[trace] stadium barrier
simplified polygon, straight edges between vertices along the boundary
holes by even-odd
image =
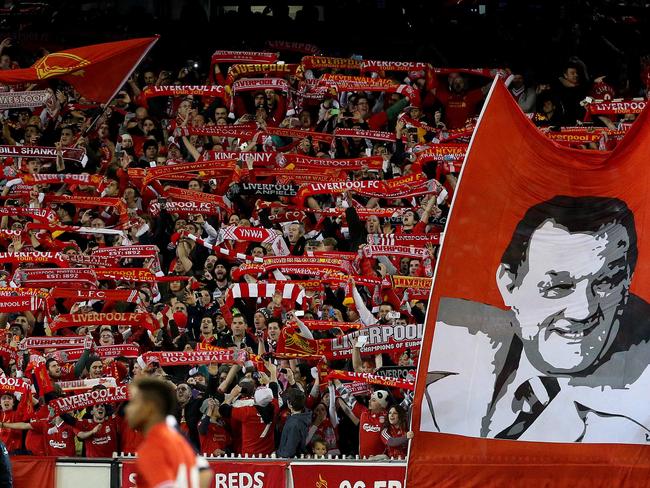
[[[223,456],[206,458],[214,472],[214,482],[211,488],[295,488],[309,487],[322,488],[404,488],[406,461],[397,459],[373,460],[329,456],[322,459],[307,458],[289,459],[262,457]],[[56,460],[52,488],[66,488],[72,486],[86,486],[96,488],[135,488],[135,456],[117,455],[113,458],[60,458]],[[43,465],[42,460],[47,459],[28,456],[11,457],[14,465],[20,464],[27,469],[14,469],[16,475],[16,488],[37,486],[47,488],[49,483],[43,480],[44,472],[35,470],[29,466]]]

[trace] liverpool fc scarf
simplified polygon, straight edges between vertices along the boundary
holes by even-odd
[[[55,398],[47,404],[52,408],[50,419],[63,413],[75,410],[79,410],[96,405],[101,404],[122,402],[128,400],[128,389],[127,385],[121,385],[115,388],[106,388],[91,390],[74,396]]]
[[[74,328],[82,326],[113,326],[126,325],[134,327],[144,327],[154,333],[159,327],[159,324],[151,314],[141,312],[133,313],[108,312],[110,313],[92,313],[62,314],[58,315],[51,324],[50,328],[52,332],[64,328]]]
[[[149,85],[142,91],[145,98],[159,97],[164,96],[186,96],[190,95],[199,96],[224,98],[226,95],[224,87],[213,85],[209,86],[181,85],[173,85],[161,86]]]
[[[242,351],[236,354],[232,349],[222,349],[212,348],[208,351],[164,351],[148,352],[142,355],[143,359],[146,364],[156,363],[161,366],[194,365],[198,365],[215,363],[224,364],[222,363],[233,364],[243,362],[244,356]]]
[[[380,376],[368,373],[356,372],[351,372],[340,370],[331,370],[328,375],[330,379],[338,379],[352,381],[360,381],[372,384],[380,385],[391,388],[397,388],[409,390],[414,390],[415,387],[415,383],[410,381]]]

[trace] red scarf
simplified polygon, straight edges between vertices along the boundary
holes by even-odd
[[[279,57],[278,53],[266,52],[238,51],[222,50],[218,50],[213,53],[211,60],[212,64],[221,63],[235,63],[242,64],[246,63],[255,64],[263,63],[272,64],[276,62]]]
[[[468,146],[467,144],[433,144],[428,146],[425,150],[421,151],[416,154],[416,162],[423,164],[429,161],[435,161],[464,160]]]
[[[171,202],[167,201],[165,205],[166,211],[171,214],[187,215],[192,214],[217,215],[219,214],[221,207],[211,203],[201,203],[190,201],[183,201]],[[158,201],[153,201],[149,204],[148,211],[152,216],[156,217],[160,214],[161,206]]]
[[[96,276],[101,280],[122,280],[135,282],[152,283],[168,281],[180,281],[189,279],[188,277],[178,276],[172,276],[168,277],[162,276],[157,276],[148,268],[108,268],[106,269],[95,269]]]
[[[122,402],[128,400],[128,389],[127,385],[121,385],[115,388],[108,388],[98,389],[67,397],[56,398],[49,402],[48,406],[52,407],[50,419],[63,413],[75,410],[79,410],[96,405],[101,404]]]
[[[192,234],[187,233],[183,233],[183,236],[188,238],[200,245],[215,252],[215,254],[225,256],[233,260],[239,260],[245,262],[251,262],[262,263],[264,258],[255,257],[236,252],[229,249],[220,247],[206,243],[206,241]]]
[[[300,139],[308,137],[315,141],[323,142],[328,144],[332,144],[334,137],[332,134],[299,129],[295,129],[276,127],[267,126],[264,132],[264,136],[277,136],[285,138],[295,138]]]
[[[119,345],[103,346],[97,346],[93,348],[93,353],[103,359],[108,358],[124,357],[127,358],[137,358],[139,355],[139,348],[137,345],[129,344],[117,344]],[[60,362],[76,362],[84,353],[87,349],[66,349],[68,350],[60,351],[52,356]]]
[[[416,196],[427,194],[432,194],[436,195],[441,192],[442,187],[436,179],[426,180],[422,172],[414,175],[409,175],[405,177],[396,178],[392,180],[366,180],[344,181],[333,183],[315,183],[302,185],[298,195],[301,199],[309,196],[321,194],[343,193],[349,191],[366,196],[388,199],[403,198],[410,198]]]
[[[46,302],[41,298],[31,295],[18,295],[20,296],[8,297],[0,297],[0,313],[10,313],[28,311],[33,311],[42,309]]]
[[[60,288],[56,287],[51,289],[50,294],[52,298],[58,298],[75,299],[78,301],[98,300],[107,301],[123,301],[131,303],[139,303],[139,299],[138,290],[87,290]]]
[[[0,94],[0,110],[5,110],[19,108],[32,108],[44,106],[48,100],[52,97],[52,93],[47,90],[34,90],[32,91],[17,91],[5,92]]]
[[[305,292],[300,286],[291,282],[280,281],[273,283],[235,283],[226,291],[225,307],[229,309],[233,307],[235,298],[270,298],[274,296],[276,292],[282,294],[282,298],[302,306],[305,299]]]
[[[388,142],[395,142],[396,138],[395,133],[375,130],[368,130],[349,128],[336,128],[334,132],[334,137],[342,137],[363,138],[372,140],[376,140]]]
[[[28,393],[30,388],[30,384],[23,379],[11,377],[4,376],[0,376],[0,392],[5,393],[20,393],[24,395]]]
[[[103,378],[74,380],[66,381],[60,381],[56,384],[64,391],[79,391],[92,389],[99,385],[116,388],[117,386],[115,377],[101,377]],[[59,359],[56,360],[60,362],[65,362],[65,360]]]
[[[382,234],[368,234],[367,239],[368,244],[383,246],[412,246],[422,248],[426,247],[427,244],[440,244],[441,233],[429,233],[427,234],[390,234],[386,235]]]
[[[275,269],[286,270],[292,270],[288,273],[302,274],[301,271],[309,271],[304,274],[311,274],[315,272],[317,275],[334,272],[341,272],[348,273],[352,271],[351,263],[347,260],[338,258],[308,257],[291,256],[284,256],[280,257],[265,257],[263,264],[251,263],[244,264],[238,268],[234,273],[234,278],[237,279],[246,274],[263,273],[267,273]]]
[[[18,146],[0,145],[0,158],[9,157],[20,157],[46,159],[57,159],[57,149],[54,147],[32,146]],[[61,148],[63,159],[72,160],[79,162],[83,160],[86,155],[86,152],[84,148],[63,147],[65,148]]]
[[[286,52],[294,52],[313,55],[319,54],[321,50],[316,45],[312,44],[294,41],[276,40],[266,41],[266,45],[268,48]]]
[[[302,58],[301,63],[304,69],[326,69],[357,70],[361,68],[361,61],[356,59],[348,58],[342,58],[322,56],[306,56]]]
[[[235,161],[220,161],[218,164],[213,161],[201,161],[164,166],[160,166],[153,168],[148,168],[143,179],[143,185],[149,184],[152,180],[163,179],[165,176],[183,173],[198,173],[217,169],[218,170],[228,174],[236,169],[236,165]]]
[[[419,289],[430,290],[432,285],[432,278],[425,277],[421,277],[403,276],[394,275],[390,277],[394,288],[412,288]]]
[[[258,167],[263,168],[273,167],[278,154],[274,152],[237,152],[233,151],[229,152],[217,151],[207,151],[202,154],[200,161],[204,161],[208,160],[215,161],[231,160],[236,161],[242,161],[256,168]],[[239,126],[230,126],[234,128]],[[222,126],[214,126],[217,127],[224,127]]]
[[[360,69],[361,73],[387,71],[425,71],[431,69],[431,65],[429,63],[419,62],[395,61],[383,61],[365,60],[361,62]]]
[[[193,135],[215,137],[242,138],[248,140],[252,139],[252,138],[257,131],[257,127],[251,127],[247,125],[204,125],[202,126],[191,126],[183,128],[177,128],[175,132],[175,136],[186,136]],[[209,157],[205,152],[201,157],[201,160],[218,159]],[[211,153],[213,151],[207,151],[207,153]]]
[[[361,170],[365,167],[372,170],[381,170],[383,163],[383,158],[379,156],[362,157],[350,159],[333,159],[312,157],[293,153],[283,155],[282,162],[286,165],[292,165],[297,168],[302,168],[317,169],[326,168],[339,169],[347,171],[356,171]]]
[[[328,375],[330,379],[339,379],[353,381],[362,381],[366,383],[380,385],[392,388],[397,388],[409,390],[414,390],[415,386],[414,382],[386,377],[367,373],[342,371],[343,370],[331,370]]]
[[[118,259],[127,258],[148,258],[158,256],[159,250],[156,245],[132,245],[128,246],[108,247],[95,249],[93,252],[93,256],[100,256]]]
[[[621,101],[599,101],[590,103],[586,105],[586,120],[590,120],[591,115],[611,115],[634,114],[640,114],[647,105],[647,100],[623,100]]]
[[[119,312],[97,313],[91,313],[63,314],[58,315],[50,325],[51,332],[64,328],[76,328],[82,326],[111,326],[128,325],[134,327],[144,327],[154,333],[159,327],[159,323],[152,314],[140,312],[136,313],[123,313]]]
[[[373,78],[358,76],[331,74],[325,73],[319,79],[319,85],[335,89],[339,91],[373,91],[392,92],[397,90],[399,86],[395,81],[381,78]]]
[[[232,86],[233,82],[238,79],[246,77],[247,78],[255,77],[259,75],[268,75],[274,77],[280,77],[287,78],[294,75],[300,77],[302,73],[302,67],[298,64],[234,64],[229,68],[227,78],[227,84]]]
[[[67,336],[63,337],[29,337],[22,340],[20,346],[23,350],[37,349],[69,349],[81,347],[88,348],[92,343],[92,338],[85,336]]]
[[[57,269],[51,268],[46,269],[17,269],[12,278],[12,282],[20,286],[36,288],[51,288],[55,286],[71,288],[75,288],[80,285],[85,286],[98,287],[97,276],[94,269],[86,268],[61,268]]]
[[[31,218],[39,222],[52,222],[57,220],[56,214],[50,209],[40,209],[17,206],[10,207],[0,207],[0,217],[8,216],[9,217],[24,217]],[[9,235],[21,235],[17,230],[18,234],[6,234]],[[13,232],[11,231],[3,231],[6,233]]]
[[[341,329],[345,331],[355,329],[355,330],[364,326],[358,323],[345,322],[341,322],[325,320],[303,320],[303,323],[311,330],[330,330],[333,328],[337,328]]]
[[[185,96],[192,95],[197,96],[226,98],[226,93],[224,87],[215,85],[210,86],[206,85],[202,86],[188,85],[173,85],[161,86],[149,85],[144,89],[142,93],[145,98],[159,97],[164,96]]]
[[[103,177],[98,175],[82,174],[27,174],[8,182],[6,186],[13,186],[17,184],[21,184],[29,186],[48,184],[86,185],[91,185],[97,187],[98,191],[102,191]]]
[[[362,355],[373,355],[379,353],[388,352],[392,353],[421,347],[423,325],[408,324],[404,325],[387,326],[377,325],[368,327],[359,331],[331,339],[321,339],[317,340],[307,339],[298,333],[292,333],[284,328],[281,333],[276,350],[278,354],[293,354],[297,357],[319,355],[324,355],[328,360],[352,358],[352,345],[350,341],[351,337],[356,337],[361,334],[368,336],[368,341],[361,351]]]
[[[222,363],[233,364],[243,362],[244,356],[241,352],[237,354],[232,349],[222,349],[213,347],[208,351],[162,351],[148,352],[142,355],[143,359],[146,364],[156,363],[163,367],[165,366],[188,365],[195,365],[215,363]]]
[[[267,229],[263,227],[251,227],[230,225],[220,228],[221,234],[224,240],[233,240],[243,242],[256,242],[272,244],[277,238],[281,237],[280,233],[272,229]]]
[[[33,252],[0,252],[0,264],[9,263],[16,265],[20,263],[52,263],[62,267],[68,266],[68,261],[67,256],[57,252],[51,252],[35,251]]]
[[[166,196],[177,200],[198,203],[206,203],[218,206],[227,211],[229,211],[231,206],[225,201],[223,196],[204,192],[179,188],[171,187],[166,190]]]
[[[388,256],[395,256],[415,258],[420,259],[424,259],[429,257],[428,251],[424,248],[412,246],[396,245],[366,245],[363,249],[363,253],[365,257]]]
[[[289,92],[289,84],[285,79],[279,78],[247,78],[235,81],[232,86],[233,93],[244,91],[262,91],[267,89],[276,90],[280,90],[285,92]]]

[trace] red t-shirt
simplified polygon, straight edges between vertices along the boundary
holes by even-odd
[[[476,89],[463,94],[457,94],[444,91],[439,91],[436,95],[445,108],[445,120],[448,129],[455,129],[464,127],[467,119],[477,114],[477,107],[484,97],[482,90]]]
[[[33,431],[41,435],[44,440],[44,447],[45,455],[61,457],[73,457],[76,455],[75,448],[75,435],[79,430],[62,422],[58,426],[53,425],[46,420],[31,420]]]
[[[186,439],[179,433],[163,422],[154,426],[147,434],[138,449],[136,464],[137,488],[148,488],[174,486],[186,488],[199,488],[199,475],[196,455]]]
[[[113,452],[118,452],[118,434],[117,421],[113,418],[109,418],[102,422],[101,427],[94,435],[84,440],[86,457],[112,457]],[[79,431],[89,431],[95,428],[97,424],[93,419],[85,419],[77,422],[76,426]]]
[[[16,450],[21,449],[22,445],[22,430],[4,428],[0,428],[0,439],[5,444],[7,449],[10,453]],[[11,410],[13,411],[3,411],[0,415],[0,422],[4,423],[23,422],[25,419],[21,417],[21,413]]]
[[[388,444],[389,439],[396,437],[402,437],[406,436],[406,432],[399,428],[392,425],[388,429],[384,428],[382,431],[382,440],[385,444],[386,449],[386,453],[389,457],[398,458],[405,458],[407,454],[408,447],[408,443],[404,444],[405,445],[391,447]]]
[[[136,453],[139,446],[143,441],[144,437],[142,433],[131,428],[125,418],[120,418],[119,424],[120,428],[119,437],[120,451],[127,453]]]
[[[31,429],[33,430],[28,430],[25,440],[25,448],[35,456],[46,455],[46,440],[41,430]],[[46,408],[42,408],[34,413],[39,416],[31,419],[30,421],[33,427],[34,422],[41,421],[48,421],[49,413]]]
[[[275,450],[274,433],[274,428],[273,424],[265,424],[261,416],[254,405],[233,407],[231,420],[233,424],[233,432],[241,431],[241,446],[240,450],[241,454],[270,454]],[[279,408],[277,399],[273,399],[273,403],[276,413]]]
[[[371,456],[383,454],[385,449],[381,434],[385,421],[387,412],[383,410],[378,413],[371,413],[368,408],[357,402],[353,409],[353,414],[360,419],[359,428],[359,454],[361,457],[366,456]]]
[[[209,422],[208,430],[205,435],[199,433],[200,445],[200,452],[209,455],[213,454],[216,449],[224,450],[231,445],[231,436],[222,423],[218,422],[217,423]]]

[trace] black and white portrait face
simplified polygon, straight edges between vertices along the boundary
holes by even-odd
[[[529,240],[526,255],[514,274],[505,263],[497,269],[497,283],[504,302],[513,312],[526,355],[533,366],[543,373],[557,375],[578,373],[590,367],[606,353],[617,333],[620,325],[618,320],[628,296],[632,273],[629,262],[630,238],[624,225],[612,222],[595,232],[570,232],[550,218],[535,230]]]

